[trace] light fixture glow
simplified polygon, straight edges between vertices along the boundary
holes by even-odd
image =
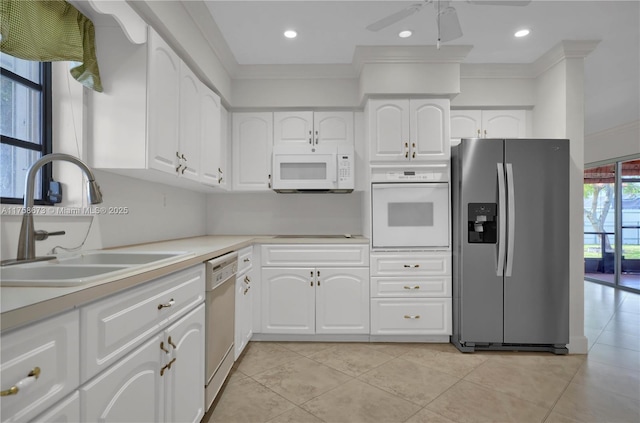
[[[529,29],[520,29],[522,30],[518,30],[514,35],[514,36],[519,38],[524,37],[528,35],[529,35],[530,31]]]
[[[297,37],[297,32],[293,30],[287,30],[284,32],[284,36],[287,38],[292,39]]]
[[[411,36],[412,35],[412,31],[410,30],[404,30],[400,32],[399,32],[398,36],[401,38],[407,38]]]

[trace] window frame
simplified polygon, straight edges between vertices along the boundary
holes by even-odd
[[[0,143],[40,152],[40,157],[52,153],[52,140],[53,136],[52,119],[52,67],[51,62],[40,62],[40,83],[36,83],[13,72],[3,67],[0,67],[0,72],[2,76],[41,93],[40,100],[41,143],[39,144],[14,138],[0,134]],[[53,179],[52,166],[50,162],[41,169],[41,199],[36,199],[33,204],[40,205],[50,205],[54,204],[48,198],[50,183]],[[25,198],[7,197],[0,197],[0,203],[5,204],[23,204]]]

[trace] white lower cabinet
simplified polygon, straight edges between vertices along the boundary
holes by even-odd
[[[237,359],[253,336],[253,297],[254,275],[252,263],[252,253],[253,247],[251,246],[243,249],[238,252],[238,271],[236,279],[235,308],[235,325],[234,356]]]
[[[363,334],[369,332],[368,269],[362,268],[264,268],[262,272],[262,332],[284,334]]]
[[[124,421],[147,422],[199,422],[204,414],[204,305],[200,305],[173,325],[152,337],[141,346],[120,360],[81,388],[82,421],[120,422]]]
[[[369,267],[355,267],[356,265],[369,264],[363,260],[369,247],[361,245],[338,245],[334,246],[322,245],[284,245],[262,246],[261,300],[262,322],[261,332],[267,334],[295,334],[299,335],[320,334],[369,334]],[[339,256],[342,248],[353,260],[342,258],[335,267],[328,265],[332,257]],[[287,267],[271,266],[287,262]],[[314,263],[323,263],[322,267],[313,266]],[[323,252],[329,252],[329,257],[323,256]],[[289,267],[298,263],[301,267]],[[347,267],[350,263],[353,267]]]
[[[371,335],[432,335],[449,336],[452,332],[452,313],[451,252],[380,252],[371,254]]]
[[[0,398],[0,413],[1,421],[29,421],[58,403],[66,396],[76,390],[79,384],[79,312],[74,310],[40,322],[2,334],[0,349],[0,389],[3,394]]]
[[[78,391],[74,391],[74,393],[58,403],[47,411],[33,420],[35,422],[42,423],[46,422],[69,423],[80,422],[80,395]]]

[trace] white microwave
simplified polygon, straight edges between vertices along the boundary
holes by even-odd
[[[296,145],[275,145],[273,151],[272,184],[272,190],[281,193],[320,193],[324,192],[341,193],[348,193],[354,190],[354,148],[350,145],[324,145],[318,146]]]

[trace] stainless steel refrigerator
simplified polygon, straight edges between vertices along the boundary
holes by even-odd
[[[453,254],[453,343],[462,352],[481,350],[509,350],[548,351],[558,354],[567,353],[566,345],[569,339],[569,141],[562,139],[462,139],[460,144],[452,148]]]

